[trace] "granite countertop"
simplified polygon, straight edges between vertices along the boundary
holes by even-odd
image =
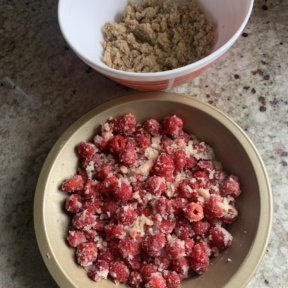
[[[118,85],[103,77],[80,61],[67,46],[60,33],[57,21],[57,1],[46,1],[32,0],[20,1],[2,0],[0,6],[0,184],[0,288],[57,287],[44,265],[37,247],[33,227],[33,201],[35,186],[39,172],[47,154],[57,139],[69,125],[85,113],[104,101],[133,91]],[[174,92],[185,93],[215,106],[233,118],[247,133],[255,143],[266,165],[272,186],[275,211],[273,221],[273,229],[267,252],[257,272],[247,287],[272,287],[283,288],[288,287],[288,245],[288,117],[288,60],[288,2],[283,0],[256,0],[252,17],[242,36],[229,52],[212,68],[204,75],[188,84],[173,89]]]

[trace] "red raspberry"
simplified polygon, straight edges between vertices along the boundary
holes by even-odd
[[[97,248],[95,243],[93,242],[85,242],[87,243],[82,243],[78,245],[76,252],[77,261],[79,265],[83,266],[83,267],[91,265],[97,258]]]
[[[116,214],[116,212],[118,208],[118,204],[115,200],[111,199],[107,199],[106,201],[103,201],[102,206],[102,213],[106,214],[109,218],[114,218],[114,217]]]
[[[178,257],[180,258],[173,259],[172,266],[174,271],[177,272],[177,273],[181,279],[184,279],[188,277],[188,273],[189,267],[187,259],[184,257]]]
[[[141,284],[143,282],[142,277],[140,273],[136,271],[132,271],[130,274],[128,281],[129,286],[136,288],[138,288]]]
[[[128,204],[120,207],[118,212],[118,216],[119,222],[125,225],[130,224],[131,224],[136,220],[137,216],[137,212],[133,205]]]
[[[118,239],[114,239],[110,240],[109,238],[109,241],[107,243],[107,248],[114,258],[115,259],[120,259],[122,257],[120,253],[118,245],[119,245],[119,241]]]
[[[120,135],[116,135],[110,140],[109,144],[109,148],[110,152],[114,154],[118,154],[125,149],[127,141],[124,137]]]
[[[164,277],[166,281],[167,287],[168,288],[178,288],[180,286],[181,282],[181,280],[177,273],[174,271],[165,271],[164,273]]]
[[[125,202],[126,202],[132,198],[132,194],[133,194],[132,190],[132,186],[129,184],[122,182],[124,183],[119,183],[118,186],[115,187],[114,192],[115,197],[120,201]]]
[[[182,198],[179,198],[177,197],[171,200],[172,202],[172,206],[174,210],[175,215],[182,214],[183,210],[186,206],[188,202],[186,199]]]
[[[187,158],[186,162],[185,169],[190,169],[194,168],[197,164],[197,160],[192,156],[191,156]]]
[[[98,181],[92,180],[89,179],[86,183],[83,191],[84,197],[87,199],[94,197],[98,197],[100,194],[101,189],[101,185]]]
[[[161,127],[159,122],[157,120],[153,119],[150,119],[146,121],[143,125],[144,129],[153,136],[158,136],[160,132]]]
[[[173,239],[167,243],[166,247],[166,251],[171,258],[173,259],[186,256],[185,242],[182,240],[175,238],[177,239]]]
[[[99,169],[97,169],[95,177],[98,179],[103,181],[103,180],[109,176],[112,176],[113,172],[113,165],[110,163],[104,163],[99,166]]]
[[[201,170],[197,170],[199,171],[194,172],[193,177],[196,181],[191,183],[192,188],[195,189],[200,188],[204,188],[208,186],[209,182],[209,175],[207,171]]]
[[[129,260],[125,259],[130,270],[137,271],[141,268],[142,262],[140,255],[138,255]]]
[[[72,220],[73,226],[78,229],[81,230],[85,228],[86,229],[88,229],[93,226],[94,222],[96,218],[90,211],[86,209],[79,213],[74,216]]]
[[[112,239],[122,239],[124,238],[126,233],[125,234],[124,226],[120,224],[110,224],[105,227],[106,235],[106,237]]]
[[[146,283],[145,288],[166,288],[166,282],[161,273],[157,272],[156,272],[152,274],[148,282]]]
[[[83,200],[81,195],[77,194],[73,194],[67,198],[65,205],[65,209],[69,212],[73,213],[77,213],[81,211],[83,204]]]
[[[161,153],[159,157],[157,159],[154,165],[154,171],[156,175],[161,176],[167,178],[171,178],[172,174],[173,176],[174,168],[174,164],[173,160],[169,155],[165,153]]]
[[[176,151],[175,151],[173,156],[175,168],[176,171],[182,171],[186,165],[187,161],[187,157],[185,151],[183,150],[178,150]]]
[[[172,147],[173,143],[173,141],[169,138],[167,138],[163,137],[162,140],[162,144],[161,142],[163,149],[163,151],[167,153],[168,154],[172,154],[175,150],[176,149]]]
[[[136,137],[136,143],[139,148],[144,151],[145,149],[151,145],[151,143],[150,138],[143,134],[141,134]]]
[[[156,199],[155,209],[156,213],[160,214],[163,218],[167,218],[169,214],[173,213],[173,209],[171,200],[170,200],[163,196],[161,196],[157,201]]]
[[[192,222],[196,222],[202,220],[204,217],[203,209],[201,205],[200,204],[191,202],[192,203],[188,204],[184,210],[185,216],[188,220]]]
[[[78,154],[79,154],[81,158],[86,159],[91,159],[94,155],[94,154],[98,152],[98,150],[94,144],[93,143],[85,142],[81,142],[77,147]]]
[[[164,247],[166,243],[166,240],[164,235],[160,233],[153,235],[146,235],[142,243],[142,247],[145,252],[149,255],[153,257],[159,256],[161,253],[161,251]]]
[[[224,180],[220,188],[220,192],[222,196],[226,196],[229,195],[233,197],[233,198],[237,198],[241,193],[239,182],[238,178],[235,176],[229,176],[228,178]]]
[[[115,190],[115,188],[118,184],[118,180],[117,177],[113,176],[108,176],[110,177],[105,178],[103,182],[102,181],[101,189],[101,193],[106,194]]]
[[[192,232],[190,223],[187,220],[183,219],[179,221],[178,221],[174,230],[174,232],[177,236],[179,239],[184,240],[191,237],[192,236]]]
[[[207,220],[204,220],[200,221],[191,223],[191,225],[192,229],[196,236],[197,235],[202,236],[206,235],[209,230],[210,226],[209,222],[205,221]]]
[[[218,218],[222,218],[225,214],[225,212],[223,208],[222,207],[222,200],[220,197],[216,196],[211,196],[210,198],[206,199],[203,206],[204,210],[204,216],[209,219]]]
[[[208,268],[209,264],[209,258],[203,246],[199,244],[196,244],[193,248],[191,253],[189,256],[189,262],[191,269],[195,272],[200,275],[204,273]]]
[[[225,224],[230,224],[232,223],[237,219],[238,213],[237,209],[231,205],[229,205],[228,211],[225,211],[225,214],[222,219]]]
[[[101,151],[105,151],[107,148],[109,144],[110,140],[109,138],[106,138],[102,136],[98,135],[96,135],[93,140],[93,141],[98,149]]]
[[[130,271],[123,261],[116,261],[110,263],[109,271],[109,275],[113,278],[116,284],[126,282],[128,279]]]
[[[68,244],[72,247],[76,247],[80,244],[86,242],[86,238],[84,233],[81,231],[69,231],[69,235],[67,237]]]
[[[191,136],[187,133],[182,131],[182,132],[179,133],[179,139],[183,140],[187,145],[190,140],[191,140]]]
[[[147,181],[146,186],[146,190],[150,193],[154,195],[161,195],[167,188],[165,178],[160,177],[153,175],[155,176],[151,176]]]
[[[106,224],[103,220],[99,219],[95,219],[95,220],[92,227],[94,229],[98,232],[100,233],[104,231],[105,229]]]
[[[102,203],[100,199],[96,198],[93,198],[86,200],[83,206],[84,209],[86,209],[92,213],[100,214],[101,212],[101,205]]]
[[[135,116],[130,113],[115,119],[114,126],[114,131],[124,136],[129,136],[133,134],[136,130],[136,120]]]
[[[166,133],[173,137],[177,137],[182,132],[183,126],[183,120],[178,117],[175,115],[172,116],[163,118],[165,119],[163,121],[163,126]]]
[[[151,264],[144,263],[142,267],[141,266],[140,271],[144,281],[148,281],[152,273],[158,272],[157,271],[157,267],[155,265]]]
[[[185,244],[185,249],[186,255],[189,255],[191,253],[193,246],[194,248],[194,244],[195,244],[193,239],[189,238],[188,238],[184,240]]]
[[[97,262],[90,268],[88,272],[88,276],[94,281],[97,282],[101,280],[102,279],[107,279],[107,277],[109,273],[109,264],[105,261],[101,260],[97,260]]]
[[[224,228],[219,226],[220,227],[215,227],[211,228],[209,232],[209,236],[210,242],[212,246],[216,246],[219,250],[223,250],[230,246],[231,246],[233,238],[231,234]]]
[[[175,221],[167,219],[166,221],[165,219],[161,221],[158,226],[159,231],[164,234],[171,234],[174,229],[176,224]]]
[[[70,193],[72,193],[83,190],[85,182],[84,181],[83,177],[80,175],[75,175],[70,178],[65,180],[64,180],[61,187],[62,191]]]
[[[115,260],[115,258],[110,251],[111,250],[103,250],[99,252],[98,256],[98,260],[102,260],[108,263],[109,263],[114,260]]]
[[[170,259],[166,256],[160,256],[155,258],[154,257],[154,262],[156,266],[157,266],[159,271],[168,270],[171,265],[171,259]]]
[[[213,180],[212,180],[215,185],[217,185],[221,182],[225,181],[224,180],[227,176],[225,172],[220,170],[215,170],[214,174],[213,175]]]
[[[87,242],[95,242],[95,237],[99,236],[98,235],[97,231],[92,229],[87,229],[89,230],[84,230],[84,233],[87,240]]]
[[[149,206],[140,206],[137,208],[137,212],[138,216],[139,216],[143,215],[147,217],[151,216],[153,212],[151,207]]]
[[[177,190],[177,194],[181,197],[188,199],[191,201],[197,201],[197,200],[199,196],[198,192],[197,192],[192,189],[190,180],[186,179],[183,179],[178,185]]]
[[[129,148],[125,147],[127,148],[121,152],[119,156],[119,159],[121,163],[127,166],[131,166],[135,163],[137,159],[137,155],[136,150],[135,148]]]
[[[197,165],[199,165],[197,166],[203,170],[207,170],[210,171],[214,169],[214,165],[212,161],[208,160],[200,160]]]
[[[121,253],[123,258],[127,260],[131,260],[136,256],[140,254],[141,250],[141,242],[134,240],[130,238],[125,238],[121,240],[120,239],[119,245],[120,253]]]

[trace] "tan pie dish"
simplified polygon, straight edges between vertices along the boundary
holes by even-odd
[[[151,117],[160,118],[167,115],[176,114],[185,120],[185,130],[194,134],[208,143],[213,147],[217,158],[223,163],[224,169],[239,176],[243,192],[237,202],[237,206],[240,212],[240,216],[237,222],[232,225],[230,230],[234,238],[233,246],[213,261],[207,272],[203,276],[184,281],[181,287],[208,288],[228,287],[233,288],[244,287],[255,272],[265,252],[271,229],[272,211],[272,196],[266,171],[262,161],[255,147],[239,126],[218,110],[193,98],[176,94],[155,92],[147,94],[137,94],[115,99],[96,108],[84,116],[71,126],[61,137],[54,146],[47,158],[40,175],[36,190],[34,205],[34,223],[38,244],[45,263],[52,276],[60,287],[67,288],[111,288],[116,286],[109,279],[96,283],[90,280],[83,269],[76,265],[73,255],[73,249],[69,248],[65,241],[69,218],[63,209],[65,195],[58,188],[63,179],[72,175],[76,172],[77,159],[74,149],[79,142],[90,138],[98,125],[104,122],[110,117],[114,117],[130,112],[135,114],[139,122]]]

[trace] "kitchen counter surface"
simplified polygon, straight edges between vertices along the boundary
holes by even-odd
[[[0,288],[57,287],[44,265],[38,251],[33,228],[33,198],[38,175],[47,154],[57,139],[69,125],[85,113],[106,100],[133,92],[132,90],[118,85],[103,77],[79,60],[63,40],[57,22],[57,1],[29,1],[5,0],[0,2],[0,180]],[[251,288],[263,287],[288,288],[288,245],[288,120],[288,60],[288,2],[283,0],[256,0],[252,17],[242,36],[228,53],[204,75],[188,84],[175,88],[172,92],[185,93],[215,106],[233,118],[247,133],[256,145],[266,165],[271,182],[274,199],[274,207],[273,230],[265,256],[257,272],[247,287]]]

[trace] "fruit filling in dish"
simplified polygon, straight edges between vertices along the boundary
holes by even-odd
[[[75,249],[75,257],[78,264],[85,268],[89,277],[96,282],[108,277],[116,283],[126,283],[132,287],[161,288],[177,288],[183,279],[202,274],[208,269],[210,260],[231,245],[233,237],[227,230],[227,226],[237,219],[238,212],[235,206],[235,200],[241,193],[238,178],[224,171],[215,157],[211,147],[183,130],[183,120],[175,115],[166,117],[160,121],[151,118],[140,125],[133,114],[127,114],[110,120],[101,126],[94,138],[80,143],[77,147],[77,154],[79,158],[79,167],[76,175],[63,181],[61,188],[67,195],[65,207],[71,217],[71,224],[67,239],[68,244]]]

